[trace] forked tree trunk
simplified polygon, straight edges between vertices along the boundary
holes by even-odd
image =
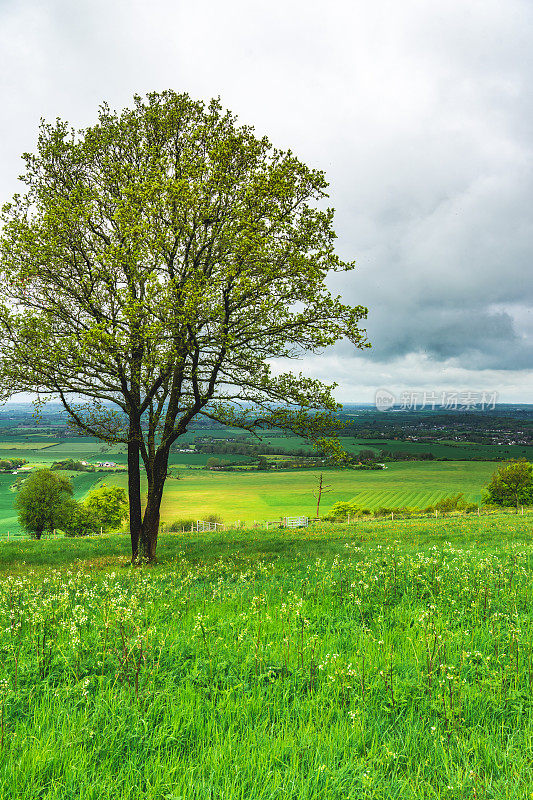
[[[147,504],[141,526],[141,555],[149,562],[155,561],[160,518],[160,508],[167,472],[169,452],[167,449],[156,454],[151,472],[148,476],[148,489]]]
[[[139,544],[141,536],[142,526],[141,498],[140,477],[140,462],[139,443],[137,439],[132,437],[132,431],[130,427],[130,438],[128,442],[128,489],[131,543],[132,553],[132,562],[136,562],[139,557]]]

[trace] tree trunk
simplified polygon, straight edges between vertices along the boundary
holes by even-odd
[[[156,454],[151,472],[148,476],[148,492],[147,503],[141,527],[141,544],[142,556],[149,562],[155,561],[160,518],[160,508],[167,472],[169,452],[167,448]]]
[[[35,538],[38,540],[42,539],[43,529],[37,529],[35,532]]]
[[[316,516],[318,519],[319,515],[319,510],[321,499],[323,487],[323,475],[321,472],[319,480],[318,493],[317,501]]]
[[[141,499],[140,476],[140,460],[139,443],[136,432],[130,424],[130,437],[128,443],[128,485],[130,528],[132,555],[132,562],[136,562],[139,557],[139,542],[141,537],[142,527]]]

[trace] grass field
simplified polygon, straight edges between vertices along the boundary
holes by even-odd
[[[185,469],[180,472],[181,480],[169,479],[166,484],[162,507],[161,518],[163,523],[185,518],[203,519],[207,514],[216,513],[222,516],[226,523],[274,520],[283,516],[300,515],[314,516],[317,507],[313,494],[316,485],[315,471],[252,472],[236,473]],[[328,493],[324,494],[321,506],[321,515],[338,500],[352,500],[363,508],[408,506],[424,507],[443,497],[463,491],[466,501],[480,502],[482,488],[488,481],[496,466],[490,462],[400,462],[389,464],[384,471],[330,470],[324,472]],[[127,488],[127,473],[64,473],[72,478],[78,500],[98,481]],[[14,494],[6,490],[13,476],[0,476],[6,479],[5,484],[0,482],[0,537],[18,530],[12,506]]]
[[[52,443],[42,442],[44,441],[34,442],[4,440],[6,441],[0,441],[0,451],[7,451],[18,450],[16,451],[29,450],[41,450],[52,446]],[[10,456],[6,454],[5,457],[9,458]]]
[[[435,458],[444,458],[452,460],[469,459],[526,458],[533,461],[533,447],[522,445],[483,445],[472,442],[438,442],[431,444],[390,439],[369,440],[347,437],[342,439],[343,446],[350,452],[358,452],[363,449],[372,450],[377,454],[383,449],[392,452],[427,453],[432,452]]]
[[[145,569],[127,568],[128,538],[117,537],[4,544],[0,551],[0,749],[0,795],[3,800],[314,800],[526,800],[533,785],[532,631],[533,545],[529,518],[495,518],[358,523],[357,527],[318,527],[309,533],[236,533],[196,537],[161,536],[159,565]]]
[[[17,516],[13,503],[15,495],[10,489],[16,478],[10,474],[0,474],[0,536],[5,536],[10,529],[13,532],[19,529]]]
[[[316,480],[315,471],[233,473],[198,471],[182,471],[182,480],[168,480],[165,490],[162,508],[162,521],[167,522],[177,518],[190,518],[203,519],[208,513],[219,513],[228,524],[240,519],[245,522],[270,520],[289,515],[315,515],[316,501],[313,496]],[[329,507],[339,500],[352,500],[364,507],[426,506],[442,497],[464,491],[466,501],[476,502],[480,500],[482,488],[488,481],[495,468],[494,463],[443,462],[432,463],[416,462],[388,464],[387,469],[379,471],[330,470],[325,472],[325,484],[330,484],[330,490],[323,497],[320,513],[325,513]],[[127,475],[117,474],[109,476],[109,482],[126,487]]]

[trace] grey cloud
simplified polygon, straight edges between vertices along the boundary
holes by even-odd
[[[4,2],[0,2],[0,87],[3,98],[0,164],[0,198],[6,201],[15,190],[21,151],[33,149],[39,117],[61,116],[77,126],[90,124],[102,99],[119,108],[130,103],[132,94],[170,87],[206,99],[220,93],[223,103],[280,147],[289,147],[310,165],[324,169],[331,185],[331,203],[337,210],[338,249],[344,258],[358,262],[355,272],[333,277],[330,284],[350,301],[369,306],[368,332],[374,348],[362,354],[345,346],[304,363],[315,375],[340,380],[339,393],[370,391],[368,380],[414,387],[450,377],[471,386],[484,377],[505,387],[509,397],[527,399],[530,392],[533,343],[531,262],[533,250],[533,136],[533,5],[527,0],[433,0],[373,0],[295,0],[253,4],[246,0],[205,0],[200,4],[154,0],[149,6],[139,0],[81,0],[74,5],[66,0]],[[360,382],[351,374],[359,369]]]

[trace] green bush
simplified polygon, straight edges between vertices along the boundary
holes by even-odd
[[[420,513],[420,509],[413,507],[385,507],[381,506],[373,510],[374,517],[379,517],[390,516],[393,514],[399,516],[405,516],[409,517],[415,514]]]
[[[165,526],[164,529],[165,532],[180,532],[184,529],[190,531],[192,525],[196,524],[196,520],[183,518],[175,520]]]
[[[211,513],[204,517],[204,521],[206,522],[213,523],[223,523],[223,519],[219,514],[213,513]]]
[[[443,513],[447,513],[460,510],[466,510],[468,504],[465,502],[463,493],[457,493],[459,494],[443,498],[442,498],[434,504],[429,506],[424,509],[424,513],[432,513],[436,511]],[[477,509],[477,505],[471,504],[475,509]]]
[[[351,518],[357,516],[360,512],[359,508],[354,503],[345,501],[339,501],[332,506],[327,515],[322,518],[326,521],[343,521],[349,517]]]
[[[501,464],[493,475],[483,495],[484,502],[490,505],[509,507],[515,506],[518,512],[519,505],[533,505],[533,466],[525,459],[518,460],[511,460]]]

